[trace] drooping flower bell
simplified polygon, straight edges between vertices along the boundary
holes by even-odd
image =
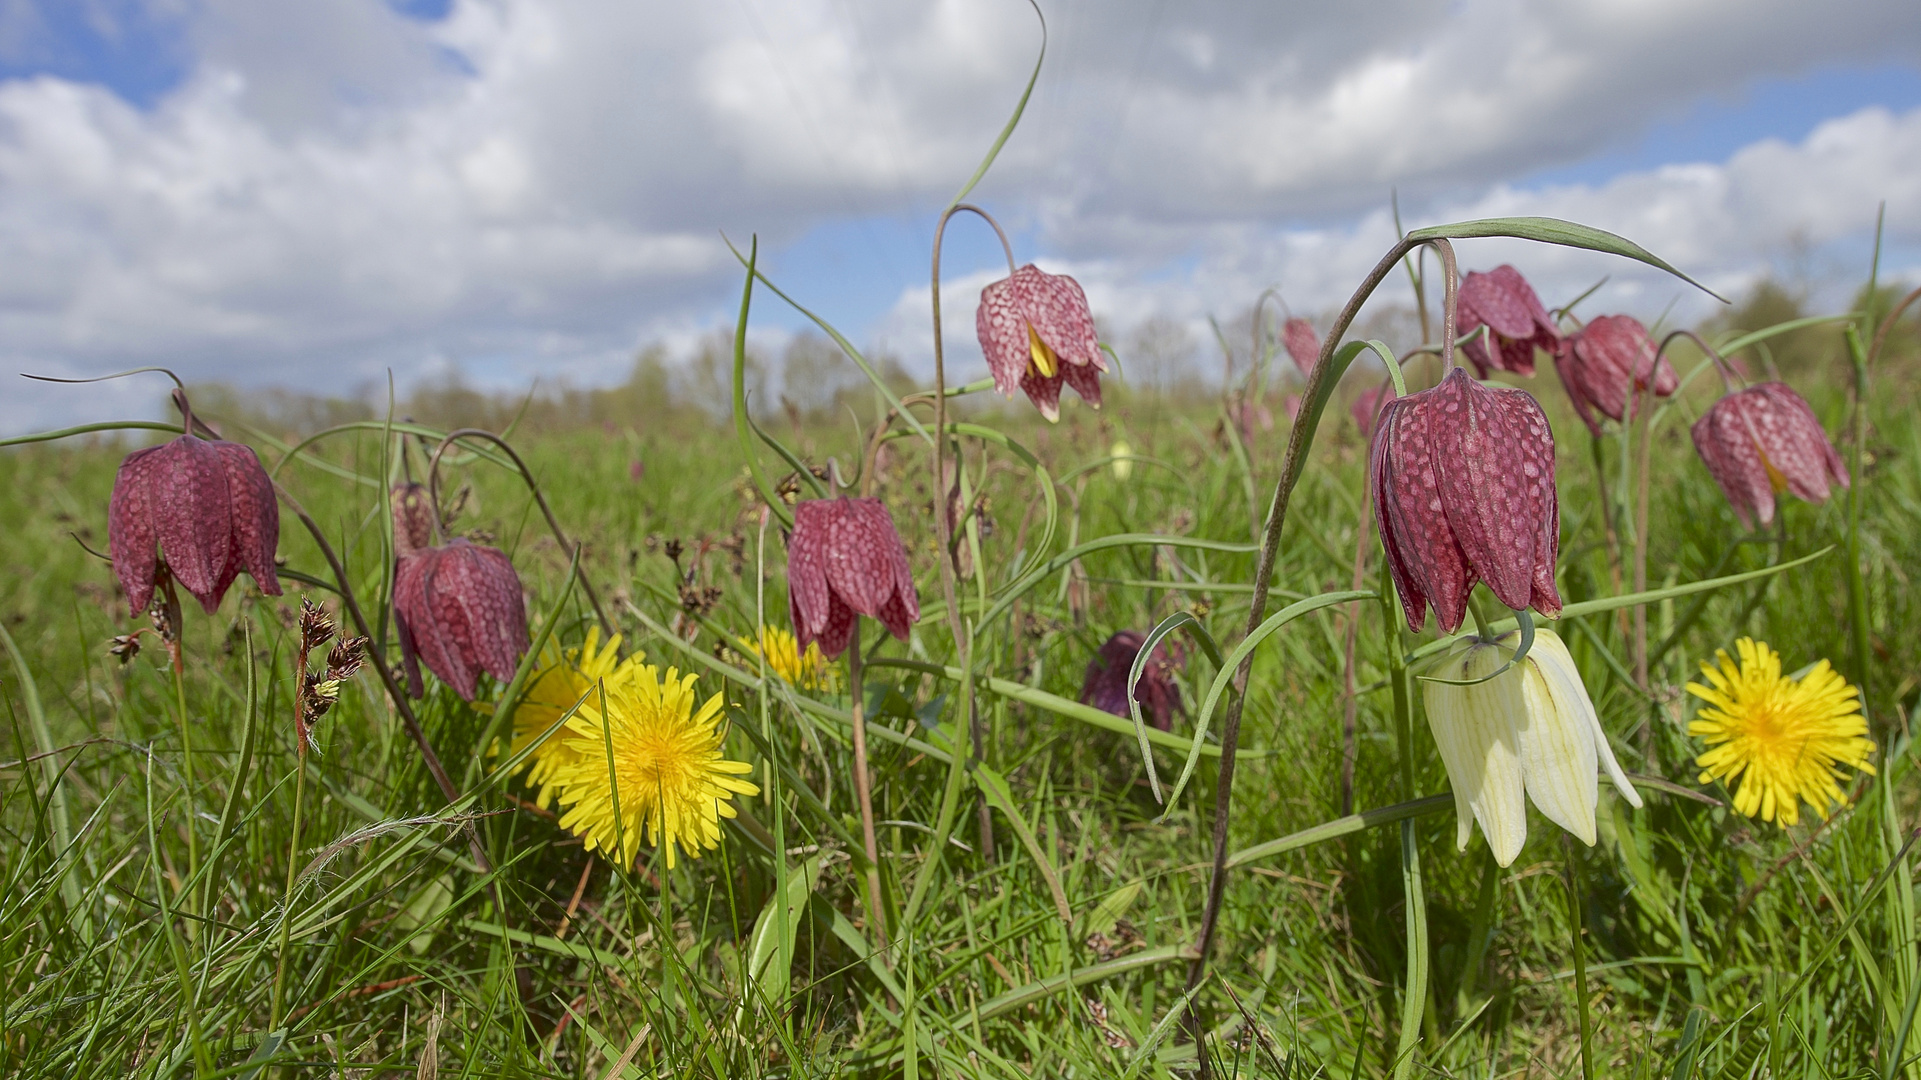
[[[887,509],[878,498],[841,497],[800,502],[794,507],[794,528],[788,543],[789,613],[801,650],[816,641],[825,657],[838,657],[848,646],[859,614],[879,619],[897,639],[905,640],[921,613],[904,546]]]
[[[1534,290],[1513,266],[1504,264],[1488,272],[1469,272],[1460,284],[1458,296],[1458,335],[1474,335],[1463,343],[1463,350],[1484,379],[1491,368],[1531,376],[1535,371],[1534,351],[1537,347],[1553,354],[1562,338]],[[1491,331],[1496,348],[1490,353],[1479,331],[1484,326]]]
[[[1851,484],[1847,469],[1805,399],[1783,383],[1769,381],[1723,397],[1692,425],[1691,433],[1695,448],[1745,528],[1773,522],[1776,495],[1786,491],[1812,504],[1826,501],[1831,482],[1845,488]]]
[[[1464,850],[1477,821],[1499,866],[1506,867],[1517,857],[1527,837],[1526,804],[1530,800],[1545,816],[1592,847],[1596,840],[1597,768],[1605,768],[1622,796],[1634,807],[1643,804],[1613,755],[1581,677],[1563,642],[1551,630],[1539,629],[1523,662],[1488,680],[1467,685],[1422,681],[1423,696],[1430,727],[1451,782],[1457,811],[1457,847]],[[1518,646],[1518,630],[1492,643],[1474,638],[1457,644],[1430,675],[1461,683],[1485,678],[1501,668]]]
[[[1468,594],[1477,581],[1485,582],[1501,602],[1514,609],[1530,608],[1553,618],[1563,606],[1553,579],[1560,541],[1552,432],[1540,405],[1524,390],[1482,386],[1457,367],[1435,387],[1389,402],[1380,412],[1370,454],[1370,488],[1387,559],[1411,629],[1420,630],[1430,604],[1444,633],[1455,633],[1465,617]]]
[[[415,657],[466,701],[475,700],[479,674],[484,671],[503,683],[510,681],[530,643],[521,584],[509,558],[499,550],[457,538],[444,545],[421,548],[400,558],[396,572],[394,604],[405,661],[411,669]],[[416,670],[408,673],[417,697],[419,689]]]
[[[1289,317],[1283,324],[1282,338],[1285,349],[1303,377],[1310,376],[1321,351],[1322,343],[1309,320],[1299,317]]]
[[[279,532],[278,510],[272,483],[252,448],[228,441],[200,439],[189,432],[163,444],[134,451],[119,466],[109,505],[109,547],[114,570],[135,615],[149,606],[164,557],[167,571],[212,614],[239,573],[249,573],[264,594],[281,595],[274,562]]]
[[[1565,339],[1556,357],[1556,370],[1578,414],[1597,438],[1601,431],[1598,413],[1618,422],[1625,421],[1629,401],[1644,388],[1663,398],[1672,395],[1679,386],[1678,376],[1664,354],[1657,359],[1658,349],[1642,324],[1629,315],[1599,316]]]
[[[1058,420],[1061,388],[1064,381],[1095,409],[1101,405],[1099,375],[1108,369],[1099,346],[1090,309],[1081,286],[1070,276],[1047,274],[1030,263],[983,288],[976,317],[978,339],[999,392],[1010,399],[1017,385],[1051,423]]]
[[[1113,633],[1086,665],[1080,701],[1108,713],[1125,718],[1131,716],[1127,694],[1127,681],[1144,642],[1144,636],[1130,629]],[[1163,731],[1169,730],[1174,713],[1182,709],[1179,689],[1173,680],[1173,673],[1180,661],[1177,644],[1170,641],[1160,642],[1143,667],[1141,677],[1135,687],[1134,700],[1141,704],[1143,713],[1152,726]]]

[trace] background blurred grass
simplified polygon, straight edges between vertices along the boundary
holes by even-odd
[[[1002,826],[990,861],[964,828],[904,953],[891,967],[864,955],[859,883],[846,855],[855,820],[845,731],[771,702],[788,806],[748,800],[753,823],[665,877],[612,872],[525,803],[518,783],[486,796],[478,823],[507,901],[497,912],[451,825],[413,821],[445,804],[368,675],[321,724],[303,833],[311,853],[367,827],[296,893],[292,1040],[280,1057],[303,1075],[431,1074],[601,1076],[627,1052],[627,1075],[1165,1075],[1185,1068],[1165,1020],[1178,1001],[1205,890],[1210,769],[1162,816],[1131,739],[999,697],[982,697],[989,764],[1007,777],[1077,914],[1064,926],[1038,866]],[[1657,791],[1637,813],[1602,787],[1602,843],[1575,848],[1537,816],[1521,860],[1495,872],[1479,839],[1457,856],[1446,812],[1418,819],[1434,957],[1421,1060],[1442,1075],[1560,1075],[1578,1067],[1565,881],[1582,889],[1597,1067],[1607,1075],[1891,1076],[1918,998],[1913,882],[1905,864],[1882,876],[1915,821],[1907,737],[1921,693],[1921,620],[1909,579],[1921,566],[1921,432],[1914,333],[1905,328],[1876,375],[1864,521],[1875,654],[1867,689],[1886,781],[1832,823],[1784,831]],[[14,1075],[180,1075],[193,1069],[182,1035],[191,1009],[224,1068],[244,1072],[264,1024],[292,812],[289,628],[303,585],[274,600],[244,584],[213,619],[189,610],[184,634],[197,789],[184,792],[170,678],[158,647],[121,666],[105,644],[133,627],[104,561],[106,500],[123,444],[76,440],[0,452],[0,609],[45,707],[77,842],[78,906],[57,889],[47,794],[21,678],[3,669],[9,740],[0,772],[0,1069]],[[722,658],[756,623],[757,504],[720,415],[713,362],[673,370],[654,354],[623,388],[503,400],[449,384],[418,394],[399,410],[430,426],[509,427],[633,647],[686,670],[692,659],[637,618],[688,628],[685,650]],[[1203,991],[1217,1029],[1207,1051],[1246,1075],[1376,1075],[1391,1068],[1404,959],[1398,841],[1392,830],[1361,833],[1244,867],[1229,891],[1215,978]],[[1070,406],[1056,428],[1021,410],[973,403],[1063,480],[1060,549],[1111,532],[1159,532],[1247,544],[1259,523],[1206,381],[1152,374],[1144,362],[1136,386],[1111,382],[1105,412]],[[1696,788],[1683,685],[1700,659],[1750,633],[1780,648],[1788,668],[1848,656],[1842,561],[1837,551],[1797,572],[1718,592],[1655,668],[1652,704],[1614,672],[1629,650],[1613,616],[1562,627],[1624,764]],[[1223,640],[1238,637],[1255,555],[1139,546],[1096,553],[1036,591],[980,647],[979,668],[1073,700],[1087,659],[1109,633],[1191,609]],[[1231,844],[1236,850],[1338,817],[1345,610],[1301,620],[1257,654]],[[1746,539],[1689,445],[1685,427],[1719,388],[1699,378],[1659,427],[1651,522],[1651,586],[1753,569],[1840,542],[1846,505],[1786,503],[1779,537]],[[1277,587],[1300,595],[1350,587],[1366,451],[1343,406],[1366,382],[1358,371],[1328,413],[1284,540]],[[280,471],[349,563],[363,598],[383,595],[382,437],[367,430],[333,438]],[[762,361],[762,420],[812,463],[857,461],[855,420],[872,432],[874,393],[816,355],[791,351],[780,368],[785,408]],[[568,564],[514,476],[470,460],[442,475],[464,531],[511,553],[537,613],[552,607]],[[1564,597],[1611,596],[1586,437],[1545,368],[1532,383],[1560,432]],[[896,907],[914,878],[947,769],[925,751],[881,740],[875,762],[887,884]],[[764,831],[780,811],[795,874],[816,865],[820,882],[798,914],[790,1000],[744,995],[743,958],[775,883]],[[196,389],[196,407],[275,466],[285,442],[334,423],[382,417],[368,405]],[[1034,477],[1005,454],[966,458],[982,514],[982,570],[1000,585],[1037,529]],[[1377,605],[1361,604],[1358,809],[1399,802]],[[1847,455],[1849,397],[1839,334],[1823,327],[1743,357],[1757,378],[1776,371],[1803,391]],[[888,443],[879,490],[906,536],[926,607],[938,598],[924,444]],[[483,716],[435,684],[421,710],[427,733],[456,777],[477,767]],[[896,667],[866,673],[877,722],[907,733],[952,686]],[[185,883],[185,820],[198,815],[203,867],[222,805],[240,786],[234,841],[204,883]],[[1277,426],[1251,432],[1252,488],[1271,491],[1286,430],[1283,384],[1266,399]],[[1127,955],[1163,958],[1094,982],[1009,1003],[1014,989]],[[184,990],[157,908],[203,887],[213,907],[181,920],[192,990]],[[1793,315],[1793,296],[1763,289],[1713,329],[1754,328]],[[770,529],[765,552],[767,621],[785,624],[784,552]],[[288,568],[325,578],[323,560],[288,515],[280,548]],[[736,726],[760,730],[756,692],[706,673],[702,687],[726,690]],[[700,622],[680,608],[670,539],[695,587],[719,590]],[[1417,721],[1417,794],[1448,790],[1433,744]],[[246,774],[234,775],[252,678],[261,744]],[[1103,464],[1117,440],[1143,458],[1124,481]],[[556,632],[577,643],[591,614],[575,599]],[[764,775],[765,755],[738,729],[728,750]],[[1690,606],[1679,600],[1649,613],[1656,642]],[[1195,659],[1183,691],[1191,707],[1212,671]],[[876,655],[948,659],[873,638]]]

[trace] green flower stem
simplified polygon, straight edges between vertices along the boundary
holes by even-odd
[[[192,755],[191,726],[189,722],[184,685],[184,672],[177,647],[173,654],[172,675],[182,743],[182,783],[186,806],[185,832],[188,852],[188,871],[182,889],[182,906],[190,916],[194,914],[190,884],[197,877],[198,863],[194,795],[194,773]]]
[[[1405,901],[1407,964],[1395,1060],[1396,1080],[1414,1075],[1416,1067],[1415,1049],[1420,1037],[1428,987],[1428,940],[1424,890],[1413,818],[1401,822],[1400,850]],[[1411,705],[1406,668],[1396,620],[1398,616],[1392,579],[1384,560],[1380,593],[1394,711],[1394,728],[1403,800],[1415,799]]]
[[[1590,1051],[1592,1032],[1589,1011],[1584,942],[1584,906],[1582,894],[1581,854],[1568,840],[1569,872],[1567,883],[1571,929],[1571,938],[1583,1080],[1593,1080],[1594,1074]]]
[[[862,688],[859,622],[857,617],[847,653],[856,796],[861,819],[863,847],[867,862],[866,872],[867,898],[871,922],[870,932],[877,949],[887,955],[887,929],[882,897],[876,829],[872,804]]]

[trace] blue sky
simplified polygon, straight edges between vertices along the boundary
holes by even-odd
[[[0,0],[0,290],[0,351],[13,369],[82,374],[164,360],[195,378],[337,390],[464,370],[491,384],[615,379],[651,340],[683,352],[732,318],[740,271],[720,240],[761,235],[764,268],[859,343],[926,365],[928,248],[937,212],[994,136],[1032,63],[1037,34],[1025,5],[988,0],[910,6],[873,0],[751,0],[699,8],[644,0],[323,0],[285,6],[242,0]],[[1645,8],[1602,3],[1300,4],[1279,11],[1219,1],[1063,0],[1048,4],[1049,58],[1022,125],[975,196],[1007,225],[1017,260],[1077,274],[1116,343],[1151,323],[1203,337],[1208,316],[1231,319],[1271,283],[1306,313],[1333,306],[1392,237],[1386,198],[1396,188],[1409,223],[1501,213],[1569,215],[1631,236],[1727,293],[1786,273],[1821,303],[1846,294],[1865,252],[1876,202],[1889,201],[1890,274],[1921,274],[1921,5],[1864,0],[1829,6],[1689,0]],[[1645,272],[1584,255],[1491,243],[1462,250],[1468,266],[1512,259],[1551,296],[1614,273],[1597,303],[1650,316],[1680,295],[1682,317],[1706,315],[1712,303]],[[949,349],[958,366],[980,365],[971,332],[973,294],[1005,266],[991,232],[965,217],[951,227],[946,252]],[[37,389],[0,402],[0,429],[97,407]],[[805,321],[764,295],[754,328],[770,347]]]

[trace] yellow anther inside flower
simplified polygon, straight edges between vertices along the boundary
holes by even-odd
[[[1031,324],[1027,326],[1030,355],[1033,369],[1043,377],[1053,377],[1059,372],[1059,362],[1055,353],[1038,335]]]

